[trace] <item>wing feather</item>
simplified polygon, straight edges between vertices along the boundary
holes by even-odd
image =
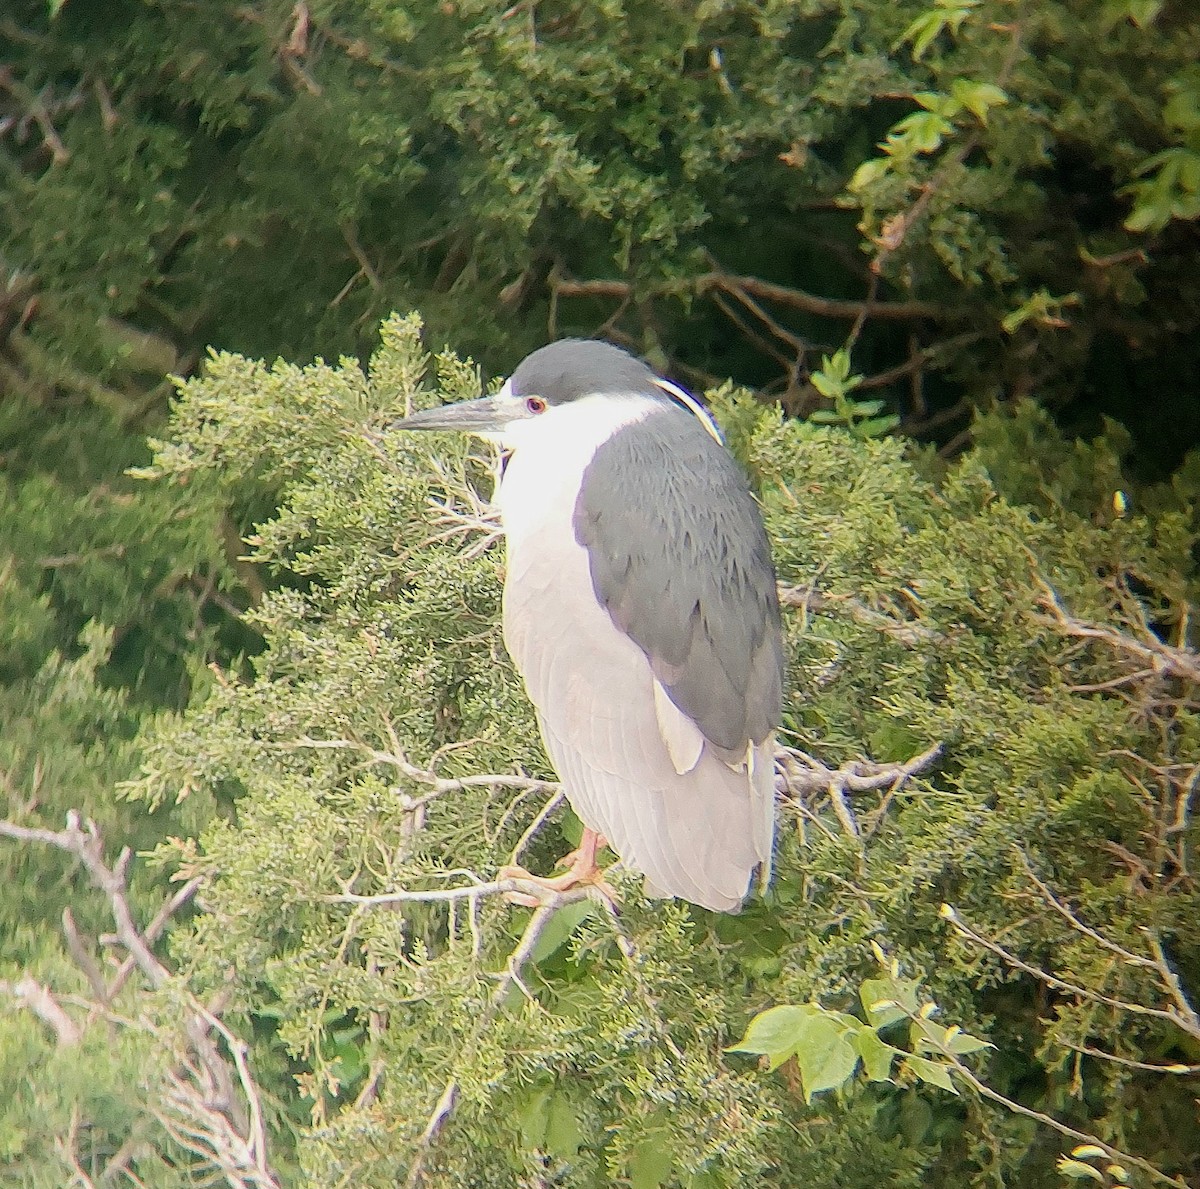
[[[735,461],[693,416],[671,405],[617,432],[599,447],[585,471],[573,518],[574,535],[587,551],[592,588],[616,627],[640,647],[671,700],[714,744],[735,754],[764,739],[778,723],[783,662],[774,574],[761,518]]]

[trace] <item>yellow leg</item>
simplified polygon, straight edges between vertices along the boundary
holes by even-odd
[[[605,839],[595,831],[585,828],[578,848],[565,856],[556,866],[569,868],[561,875],[550,877],[539,877],[518,866],[504,866],[498,872],[498,879],[517,879],[535,884],[551,892],[563,892],[581,885],[592,885],[612,903],[616,903],[616,893],[604,880],[602,870],[596,862],[597,851],[607,844]],[[534,896],[512,891],[506,895],[512,902],[532,907],[541,902]]]

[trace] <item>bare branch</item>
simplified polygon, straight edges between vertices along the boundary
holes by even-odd
[[[391,766],[412,781],[431,786],[431,792],[419,798],[401,797],[402,808],[415,809],[438,797],[472,788],[509,788],[537,792],[558,792],[562,786],[557,782],[508,774],[483,774],[454,779],[441,778],[431,771],[412,764],[402,753],[384,751],[354,740],[343,739],[323,740],[302,736],[291,742],[266,744],[275,749],[349,750],[359,752],[371,761]]]
[[[1179,1063],[1163,1064],[1138,1061],[1084,1045],[1078,1046],[1067,1043],[1066,1047],[1073,1051],[1125,1067],[1154,1073],[1192,1076],[1200,1073],[1200,1065],[1191,1065]]]
[[[1045,970],[1024,961],[1008,950],[970,927],[950,905],[944,905],[942,915],[960,936],[1000,958],[1006,965],[1029,975],[1050,988],[1083,1000],[1101,1004],[1132,1014],[1166,1021],[1180,1028],[1196,1039],[1200,1039],[1200,1023],[1196,1022],[1190,1008],[1182,1013],[1178,1008],[1163,1009],[1116,998],[1065,980]]]
[[[520,859],[526,848],[552,814],[565,800],[565,791],[560,787],[546,802],[517,842],[513,849],[509,861],[509,865],[518,865]]]
[[[218,1171],[232,1189],[279,1189],[268,1163],[266,1133],[259,1093],[247,1064],[247,1046],[222,1023],[216,1012],[185,991],[184,1019],[165,1032],[146,1016],[137,1021],[119,1020],[121,1027],[140,1027],[156,1037],[176,1065],[166,1075],[165,1091],[147,1108],[169,1135]],[[97,1001],[86,1006],[112,1021],[107,1007],[134,969],[141,970],[153,988],[164,989],[171,975],[150,948],[173,914],[194,895],[202,880],[195,877],[171,894],[145,931],[137,929],[128,903],[126,877],[133,852],[124,847],[111,867],[104,861],[102,840],[96,825],[72,811],[62,832],[0,820],[0,837],[52,846],[77,857],[95,885],[106,895],[117,931],[109,940],[122,945],[128,956],[107,986],[69,910],[62,917],[66,943],[90,981]],[[26,977],[14,989],[0,984],[0,988],[20,996],[27,1006],[55,1029],[61,1044],[77,1044],[82,1032],[55,1000],[50,991]],[[132,1178],[127,1166],[137,1145],[127,1142],[120,1151],[127,1154],[104,1169],[104,1182],[122,1173]],[[63,1158],[74,1166],[74,1123],[71,1134],[57,1141]],[[93,1183],[78,1171],[75,1182],[89,1186]]]
[[[514,894],[534,897],[540,903],[551,903],[558,906],[588,897],[585,889],[562,893],[554,893],[551,900],[547,899],[547,891],[541,883],[517,878],[508,878],[456,888],[424,890],[399,890],[371,895],[363,895],[345,892],[320,896],[320,903],[349,904],[367,907],[383,907],[405,903],[448,903],[462,901],[476,901],[481,899]]]
[[[747,295],[826,318],[855,321],[865,311],[872,317],[896,320],[954,320],[961,317],[961,311],[925,301],[873,302],[824,297],[754,277],[714,270],[695,277],[650,287],[638,294],[643,297],[670,296],[688,292],[703,296],[714,290],[722,290],[736,297]],[[623,300],[633,294],[633,286],[627,281],[612,279],[574,280],[556,271],[547,279],[552,292],[557,299],[568,297],[600,297]]]
[[[82,1037],[82,1030],[56,1000],[49,988],[38,982],[28,973],[14,983],[0,980],[0,994],[8,995],[30,1011],[54,1032],[59,1047],[71,1047],[79,1043]]]
[[[850,596],[825,594],[810,587],[779,585],[778,592],[782,606],[800,609],[805,612],[836,614],[843,611],[854,621],[864,626],[883,632],[907,647],[915,648],[927,643],[933,643],[944,639],[942,634],[917,622],[898,619],[872,608]]]
[[[1078,1130],[1045,1113],[1031,1108],[994,1090],[976,1076],[956,1054],[942,1047],[941,1052],[953,1065],[955,1074],[981,1096],[995,1102],[1010,1111],[1049,1127],[1062,1135],[1079,1143],[1092,1144],[1103,1150],[1110,1159],[1122,1164],[1132,1164],[1146,1173],[1157,1183],[1173,1186],[1177,1189],[1189,1189],[1182,1177],[1174,1178],[1169,1176],[1149,1161],[1108,1144],[1098,1137]]]
[[[1135,954],[1113,942],[1108,938],[1085,924],[1062,902],[1038,876],[1034,870],[1028,856],[1018,847],[1016,853],[1027,875],[1037,888],[1044,901],[1069,923],[1073,929],[1089,938],[1102,947],[1115,954],[1130,965],[1156,968],[1156,964],[1151,960]]]
[[[1065,635],[1076,638],[1098,640],[1116,650],[1138,658],[1158,674],[1200,684],[1200,655],[1190,649],[1165,644],[1149,633],[1143,641],[1114,629],[1075,618],[1066,611],[1055,592],[1045,580],[1035,575],[1044,592],[1040,604],[1051,612],[1051,623]]]
[[[132,856],[128,848],[123,849],[113,867],[108,867],[103,860],[103,844],[96,824],[88,819],[81,827],[79,814],[72,810],[68,813],[65,830],[57,831],[33,827],[23,827],[9,821],[0,821],[0,835],[19,841],[38,842],[56,847],[78,857],[98,888],[106,894],[117,929],[116,937],[134,959],[137,965],[155,987],[161,984],[169,974],[152,952],[134,923],[125,893],[125,874]]]

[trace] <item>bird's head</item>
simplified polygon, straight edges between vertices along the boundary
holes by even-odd
[[[694,413],[717,440],[721,437],[710,415],[691,395],[668,380],[656,376],[648,366],[621,348],[596,340],[565,339],[548,345],[527,356],[495,395],[419,412],[394,423],[398,429],[469,432],[492,440],[507,448],[516,448],[532,436],[553,433],[567,410],[578,412],[582,402],[618,422],[633,401],[680,405]]]

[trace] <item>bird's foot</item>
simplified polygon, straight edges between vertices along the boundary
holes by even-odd
[[[605,838],[585,828],[580,847],[563,857],[555,866],[568,868],[562,875],[548,877],[540,877],[519,866],[513,865],[503,866],[498,873],[499,880],[518,880],[536,885],[548,893],[560,893],[582,886],[590,886],[614,906],[618,903],[617,893],[604,879],[604,871],[596,862],[596,852],[607,844]],[[532,893],[513,891],[505,894],[506,899],[513,903],[528,907],[537,907],[545,900]]]

